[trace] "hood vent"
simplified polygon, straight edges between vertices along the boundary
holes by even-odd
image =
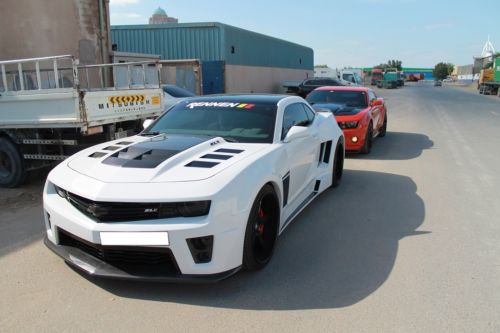
[[[208,140],[207,137],[198,137],[178,135],[174,135],[166,137],[162,137],[161,140],[150,140],[134,144],[127,147],[111,146],[104,148],[104,150],[112,150],[121,149],[102,161],[103,164],[127,168],[154,168],[173,156],[179,153],[204,142]],[[130,142],[122,141],[123,145]]]
[[[208,168],[211,168],[219,164],[219,162],[198,161],[197,161],[193,161],[185,165],[187,167]]]
[[[99,158],[104,156],[108,154],[104,152],[95,152],[90,155],[89,156],[89,157],[94,158]]]
[[[238,154],[244,151],[245,150],[234,149],[222,148],[217,150],[214,152],[221,153],[225,153]]]
[[[176,150],[153,149],[149,149],[145,147],[131,146],[113,154],[102,162],[102,163],[110,165],[132,168],[154,168],[169,158],[180,152]]]
[[[109,146],[104,148],[101,150],[113,151],[117,150],[123,147],[115,146]]]
[[[213,154],[207,154],[203,156],[200,158],[207,159],[225,160],[227,160],[233,157],[232,155]]]

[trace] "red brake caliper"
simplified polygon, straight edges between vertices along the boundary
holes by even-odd
[[[260,223],[258,227],[258,230],[259,234],[263,234],[264,230],[264,224],[262,223]],[[264,219],[265,215],[263,210],[261,209],[263,208],[260,208],[258,214],[258,215],[262,222],[262,219]]]

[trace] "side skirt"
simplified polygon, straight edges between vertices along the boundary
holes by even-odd
[[[297,215],[313,200],[318,193],[318,190],[320,186],[320,180],[316,180],[314,191],[309,194],[304,200],[292,213],[287,219],[281,228],[279,233],[281,234],[282,232]]]

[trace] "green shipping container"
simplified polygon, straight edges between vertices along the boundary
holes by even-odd
[[[493,80],[499,82],[500,82],[500,57],[497,57],[494,61],[494,75]]]

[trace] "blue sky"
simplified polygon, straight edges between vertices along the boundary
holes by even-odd
[[[199,1],[191,0],[110,0],[111,25],[132,24],[147,24],[149,17],[158,6],[162,7],[168,15],[178,18],[180,23],[197,22],[221,22],[286,40],[313,48],[315,56],[315,64],[326,64],[331,67],[358,66],[370,66],[385,62],[389,59],[400,59],[405,67],[432,67],[440,61],[450,62],[457,65],[471,64],[473,56],[479,55],[488,36],[498,52],[500,51],[500,0],[471,0],[467,1],[429,0],[352,0],[348,1],[316,0],[301,1],[267,0],[240,1],[222,0]]]

